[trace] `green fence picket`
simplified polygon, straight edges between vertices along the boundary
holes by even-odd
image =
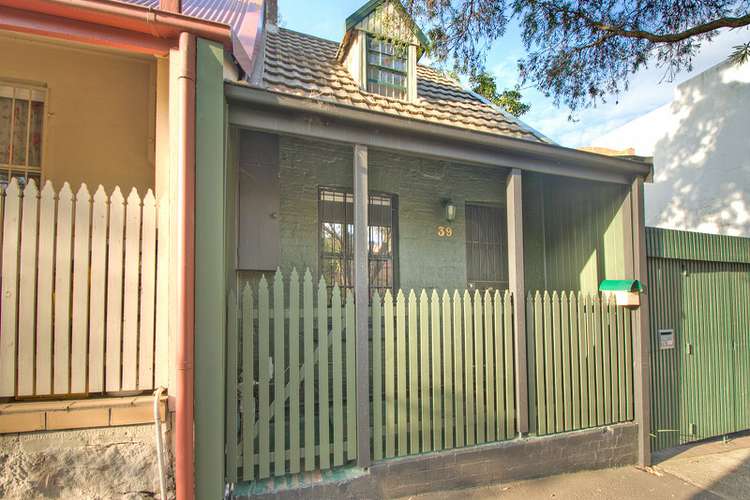
[[[485,391],[484,395],[486,407],[486,439],[491,442],[496,440],[496,435],[497,419],[495,411],[495,374],[494,370],[495,362],[495,357],[498,353],[494,339],[493,316],[493,306],[491,293],[488,289],[484,294],[482,307],[484,316],[484,337],[485,341],[484,345],[485,365],[484,364]]]
[[[238,403],[237,399],[238,381],[238,321],[237,300],[235,292],[231,290],[228,299],[227,331],[227,366],[226,395],[227,399],[226,420],[227,435],[231,437],[226,444],[226,475],[229,482],[237,482],[238,456],[238,443],[237,438],[238,420]]]
[[[563,431],[569,431],[573,429],[572,416],[571,368],[571,339],[570,322],[568,300],[569,297],[566,292],[562,292],[560,296],[560,319],[562,350],[562,354],[563,416],[564,424]]]
[[[270,371],[270,331],[269,327],[270,317],[270,311],[268,286],[265,276],[260,279],[258,296],[259,306],[259,374],[258,392],[259,410],[259,478],[264,479],[270,477],[270,403],[269,399]]]
[[[446,289],[442,295],[442,324],[443,358],[443,389],[444,441],[446,450],[454,447],[454,403],[455,395],[453,381],[453,347],[454,343],[451,316],[451,301],[449,293]]]
[[[297,271],[293,269],[290,276],[289,297],[289,422],[289,472],[293,474],[299,473],[301,469],[300,461],[301,457],[300,442],[300,366],[299,359],[300,337],[299,279]]]
[[[474,354],[473,350],[474,338],[474,331],[472,317],[472,302],[470,294],[467,289],[463,295],[463,320],[464,328],[463,332],[464,344],[464,359],[465,377],[464,381],[465,407],[466,416],[465,420],[466,430],[466,446],[476,445],[475,391],[474,384]]]
[[[455,291],[453,297],[453,326],[452,330],[453,338],[454,372],[454,399],[455,447],[463,447],[466,442],[466,430],[464,426],[465,419],[464,414],[465,405],[463,380],[464,378],[464,370],[463,372],[464,361],[462,341],[462,306],[461,297],[458,291]]]
[[[593,300],[594,338],[595,381],[595,387],[596,387],[594,404],[596,411],[596,420],[597,426],[601,426],[605,424],[605,414],[604,410],[605,402],[604,372],[603,349],[603,335],[602,312],[601,300],[598,295],[594,295]]]
[[[473,338],[474,350],[474,380],[475,388],[474,395],[476,419],[476,442],[479,444],[486,442],[486,418],[484,396],[484,335],[482,305],[481,293],[477,290],[474,294],[473,299],[473,316],[474,334]]]
[[[374,460],[382,460],[384,456],[383,453],[383,407],[385,400],[383,390],[383,373],[382,369],[383,359],[382,306],[380,295],[377,290],[373,293],[371,314],[372,316],[372,400],[373,422],[373,442],[372,447]]]
[[[560,300],[558,293],[553,291],[551,306],[552,308],[552,334],[553,348],[554,370],[554,410],[555,432],[563,432],[564,428],[564,409],[563,374],[562,338]]]
[[[384,341],[385,351],[384,355],[385,375],[385,408],[386,418],[385,447],[385,457],[390,458],[396,456],[396,393],[395,389],[396,375],[395,367],[396,363],[396,353],[394,343],[394,311],[393,298],[390,290],[386,290],[384,297],[384,325],[385,337]]]
[[[255,381],[254,358],[255,349],[254,320],[254,310],[253,295],[250,286],[246,284],[242,293],[242,372],[243,376],[242,383],[242,394],[241,398],[243,411],[242,418],[243,470],[243,481],[249,481],[255,478],[255,420],[256,416],[254,390]]]
[[[597,332],[596,327],[597,321],[596,319],[597,313],[593,296],[587,293],[586,298],[586,314],[585,316],[587,324],[587,356],[588,394],[589,426],[592,427],[599,425],[597,422],[597,389],[596,376],[597,372],[596,351],[596,344]]]
[[[579,370],[581,397],[581,428],[588,428],[590,420],[589,399],[589,393],[588,389],[589,381],[588,363],[589,357],[588,340],[589,332],[586,312],[587,304],[587,300],[585,295],[579,291],[577,295],[578,315],[579,353]]]
[[[419,297],[419,323],[420,341],[419,345],[420,359],[420,390],[421,430],[422,452],[432,451],[431,421],[430,374],[430,343],[429,304],[426,291],[422,290]]]
[[[506,291],[503,298],[503,310],[504,326],[503,333],[505,344],[504,350],[505,358],[505,401],[506,409],[505,413],[506,423],[506,431],[505,438],[509,439],[515,436],[517,427],[515,420],[515,411],[516,407],[515,398],[515,370],[513,340],[513,300],[523,300],[523,296],[516,299],[512,296],[511,291]]]
[[[328,334],[329,330],[328,323],[329,319],[327,285],[322,275],[318,285],[317,302],[318,308],[317,312],[318,318],[318,394],[320,469],[330,469],[330,449],[329,394],[329,351]]]
[[[331,345],[333,372],[332,384],[333,438],[333,466],[339,466],[344,464],[344,433],[343,384],[343,366],[342,343],[342,304],[341,291],[337,284],[333,289],[331,303],[332,330]]]
[[[355,317],[355,305],[353,292],[348,292],[346,297],[345,314],[346,336],[346,428],[347,450],[347,459],[350,461],[356,460],[357,446],[357,433],[356,424],[357,420],[356,381],[356,340]]]
[[[503,297],[499,291],[494,291],[493,316],[494,349],[496,356],[495,368],[492,379],[495,379],[495,394],[494,394],[496,413],[496,418],[495,431],[498,440],[507,439],[508,435],[507,421],[510,416],[506,414],[505,397],[505,389],[506,365],[505,367],[504,318]]]
[[[304,441],[305,451],[304,455],[305,471],[315,470],[315,380],[314,369],[315,365],[314,342],[314,313],[312,276],[308,268],[303,279],[303,294],[304,366],[304,428],[305,436]]]
[[[568,308],[569,313],[570,343],[571,361],[571,389],[572,411],[572,429],[581,429],[581,402],[580,365],[580,337],[578,319],[578,304],[575,292],[570,292]]]
[[[417,305],[416,296],[413,290],[411,290],[408,297],[408,349],[409,353],[408,368],[408,375],[409,387],[408,391],[409,401],[409,423],[410,453],[413,454],[419,453],[420,449],[419,444],[419,380],[418,353],[419,349],[418,342],[418,328]]]
[[[406,342],[407,340],[405,298],[403,292],[399,289],[396,299],[396,324],[397,346],[397,423],[398,456],[404,456],[408,454],[408,441],[407,414],[408,410],[407,391],[407,353]]]
[[[274,394],[274,413],[273,417],[274,437],[274,474],[278,476],[285,474],[286,456],[286,407],[284,394],[286,369],[285,362],[285,313],[283,276],[280,271],[277,271],[274,278],[273,289],[273,312],[274,340],[273,344],[274,352],[273,360],[274,374],[273,378]]]
[[[430,333],[432,352],[431,363],[432,371],[432,441],[434,450],[439,450],[443,449],[442,436],[442,428],[443,424],[442,415],[442,402],[441,397],[442,389],[441,368],[442,364],[441,345],[440,314],[440,305],[438,293],[433,289],[430,299],[431,326]]]
[[[604,392],[603,406],[604,418],[604,424],[608,424],[612,423],[612,386],[611,373],[612,361],[610,313],[609,303],[606,299],[601,301],[601,311],[602,325],[601,336],[602,340],[601,344],[602,372],[602,380]]]
[[[545,386],[545,358],[544,321],[544,310],[541,293],[537,292],[534,297],[534,335],[536,378],[535,376],[536,396],[537,426],[537,434],[542,435],[547,434],[547,400]]]

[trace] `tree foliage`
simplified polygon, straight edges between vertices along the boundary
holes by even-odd
[[[635,72],[652,63],[665,69],[668,79],[683,70],[692,68],[692,61],[702,44],[714,38],[722,28],[743,28],[750,25],[750,0],[416,0],[404,0],[405,7],[429,29],[433,45],[430,56],[441,63],[450,64],[460,73],[478,75],[484,72],[485,54],[492,44],[503,36],[510,22],[518,23],[526,50],[526,56],[518,62],[521,82],[531,84],[558,103],[564,103],[573,110],[595,104],[611,94],[617,94],[627,89],[629,80]]]
[[[473,92],[483,96],[494,104],[503,108],[509,113],[517,117],[521,116],[529,111],[532,106],[522,101],[523,97],[519,88],[507,89],[499,93],[497,89],[497,83],[495,77],[485,71],[469,78],[471,83]]]

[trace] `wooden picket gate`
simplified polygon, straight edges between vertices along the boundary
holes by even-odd
[[[227,474],[229,481],[262,479],[301,471],[324,470],[356,460],[356,378],[354,304],[353,294],[347,293],[345,298],[338,286],[330,290],[322,277],[315,291],[309,269],[305,272],[301,287],[297,270],[290,274],[287,287],[281,272],[275,273],[271,290],[264,276],[256,287],[246,283],[238,300],[234,294],[230,298],[227,362],[227,422],[228,436],[237,436],[227,441]]]
[[[603,302],[598,294],[545,292],[527,296],[527,332],[530,378],[529,399],[531,424],[536,435],[546,435],[633,420],[633,340],[631,326],[631,312],[610,302]]]
[[[512,298],[510,292],[475,292],[473,296],[467,291],[454,293],[452,298],[446,290],[441,295],[434,289],[431,293],[410,291],[407,298],[400,289],[394,298],[388,290],[382,301],[376,293],[372,304],[373,412],[373,458],[378,460],[510,439],[515,436],[514,369],[512,338]]]
[[[0,300],[0,397],[17,397],[148,390],[168,383],[168,324],[167,313],[168,245],[157,245],[160,233],[166,234],[167,204],[158,205],[150,189],[142,201],[134,188],[125,201],[118,187],[108,196],[100,185],[92,197],[84,183],[75,195],[66,182],[57,194],[49,181],[40,192],[32,179],[22,191],[12,178],[0,199],[2,218],[2,296]]]

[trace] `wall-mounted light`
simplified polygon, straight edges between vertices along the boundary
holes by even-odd
[[[452,222],[456,219],[456,205],[449,199],[444,201],[445,215],[447,221]]]

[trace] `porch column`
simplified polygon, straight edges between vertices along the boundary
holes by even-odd
[[[357,426],[357,462],[360,467],[367,468],[370,464],[370,409],[369,386],[369,244],[368,217],[368,148],[362,145],[354,145],[353,175],[354,183],[354,265],[356,313],[356,342]]]
[[[647,277],[647,261],[645,237],[644,194],[644,180],[639,177],[633,181],[630,197],[632,208],[632,230],[634,261],[634,278],[641,281],[645,288],[645,293],[641,297],[641,305],[635,312],[635,318],[633,323],[636,327],[634,334],[634,386],[635,418],[638,425],[638,463],[642,466],[651,465],[650,433],[651,426],[650,359],[649,289]]]
[[[514,334],[515,359],[516,401],[518,429],[519,434],[527,434],[529,430],[528,399],[527,347],[526,334],[524,262],[522,195],[522,173],[520,169],[512,169],[507,178],[506,194],[508,240],[509,288],[513,296]]]

